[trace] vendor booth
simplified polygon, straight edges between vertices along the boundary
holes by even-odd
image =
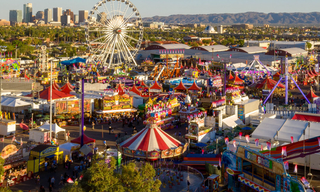
[[[32,171],[34,173],[45,170],[45,162],[48,162],[48,165],[51,165],[54,160],[58,163],[60,164],[63,163],[63,151],[59,152],[59,147],[57,146],[48,145],[40,144],[31,150],[30,153],[28,163],[28,171]]]
[[[26,161],[23,160],[23,152],[22,148],[16,148],[18,147],[12,144],[9,144],[3,148],[1,152],[1,156],[4,160],[4,166],[3,164],[4,173],[1,178],[0,185],[1,186],[11,186],[19,183],[26,180],[26,177],[28,177],[27,172],[26,165]],[[28,176],[31,177],[31,175]]]
[[[14,134],[16,131],[16,121],[8,120],[4,120],[4,119],[0,121],[0,135],[6,136],[12,134]]]

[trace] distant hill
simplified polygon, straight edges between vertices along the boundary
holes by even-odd
[[[320,12],[302,13],[269,13],[251,12],[242,13],[230,14],[226,13],[222,14],[209,14],[187,15],[178,15],[162,16],[158,16],[143,18],[143,22],[161,22],[173,24],[181,23],[182,24],[203,23],[207,24],[211,23],[222,24],[249,23],[254,24],[285,24],[283,25],[290,24],[320,24]]]

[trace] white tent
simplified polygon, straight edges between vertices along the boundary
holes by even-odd
[[[24,110],[29,108],[30,105],[31,107],[31,103],[20,100],[22,99],[7,97],[2,97],[1,104],[3,108],[3,110],[6,110],[12,112],[20,112]]]
[[[320,123],[316,122],[310,122],[310,129],[308,126],[305,132],[305,139],[312,138],[320,136]],[[300,139],[300,140],[304,140],[304,139],[303,135]]]
[[[308,124],[308,122],[304,121],[290,120],[286,120],[286,121],[281,128],[278,133],[278,136],[274,139],[284,142],[291,142],[291,136],[293,137],[294,141],[295,142],[299,141],[301,138],[305,129],[307,128]]]
[[[80,148],[80,144],[70,143],[65,143],[61,145],[59,145],[59,150],[64,152],[64,155],[69,155],[71,152],[72,151],[78,148]]]
[[[63,132],[61,131],[65,132],[65,129],[64,129],[60,127],[56,124],[52,124],[52,133],[53,131],[56,135],[58,132]],[[48,122],[44,123],[41,127],[38,127],[41,129],[50,130],[50,124]]]
[[[223,125],[223,129],[228,128],[234,128],[239,125],[244,125],[244,124],[237,116],[233,116],[222,120]]]
[[[269,140],[274,139],[275,135],[276,137],[277,131],[279,131],[285,122],[287,120],[283,119],[277,119],[265,118],[258,126],[252,134],[252,137],[256,138]],[[290,137],[289,138],[290,140]]]

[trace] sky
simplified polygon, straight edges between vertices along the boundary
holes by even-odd
[[[280,12],[311,12],[320,11],[320,0],[264,0],[266,1],[258,0],[130,0],[138,9],[142,17],[161,16],[165,16],[177,14],[202,14],[223,13],[227,13],[258,12],[262,12],[266,13],[273,12],[277,13]],[[4,3],[3,2],[0,8],[0,19],[4,19],[9,20],[9,10],[23,10],[23,4],[28,3],[33,3],[33,15],[35,15],[37,11],[42,11],[47,8],[60,7],[64,9],[71,9],[74,13],[78,14],[78,10],[91,10],[92,8],[99,0],[9,0]]]

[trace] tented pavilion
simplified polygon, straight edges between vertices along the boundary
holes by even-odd
[[[22,100],[18,98],[2,97],[1,103],[2,109],[3,111],[14,112],[20,112],[24,110],[29,109],[31,105],[31,103],[23,101]]]

